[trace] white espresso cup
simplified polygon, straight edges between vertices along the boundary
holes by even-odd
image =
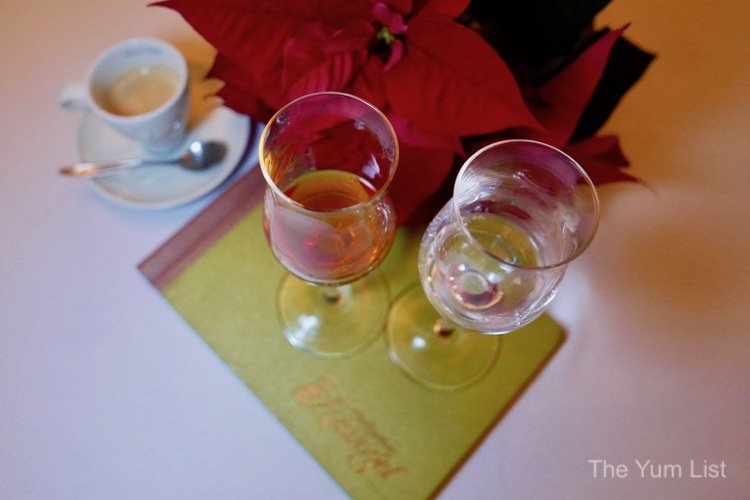
[[[189,105],[188,70],[185,58],[175,47],[161,40],[149,38],[134,38],[122,42],[108,49],[96,59],[88,71],[84,81],[71,83],[64,88],[57,102],[63,109],[88,111],[124,135],[142,144],[145,148],[155,152],[171,150],[180,145],[185,137]]]

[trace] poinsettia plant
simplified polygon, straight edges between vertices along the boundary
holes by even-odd
[[[400,166],[391,188],[401,222],[420,222],[430,217],[449,197],[453,177],[465,157],[485,143],[508,137],[534,138],[562,148],[578,160],[597,183],[635,179],[623,170],[628,164],[616,136],[595,134],[630,86],[637,81],[653,57],[623,39],[624,29],[593,31],[592,20],[609,0],[553,0],[521,2],[466,0],[166,0],[153,4],[177,10],[218,52],[208,75],[226,83],[217,93],[228,107],[264,123],[278,109],[297,96],[324,90],[346,91],[370,101],[390,118],[400,143]]]

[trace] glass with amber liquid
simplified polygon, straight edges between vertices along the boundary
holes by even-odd
[[[419,268],[421,285],[412,286],[398,297],[391,310],[387,333],[390,358],[415,380],[435,389],[452,390],[464,387],[481,379],[493,366],[500,349],[501,335],[517,330],[541,315],[556,294],[568,264],[582,253],[592,240],[598,226],[599,202],[593,183],[577,162],[558,149],[536,141],[510,140],[491,144],[475,153],[466,161],[457,175],[452,198],[428,225],[420,245]]]
[[[382,333],[390,301],[389,288],[377,268],[388,252],[395,237],[396,213],[387,191],[398,164],[398,146],[395,132],[384,114],[364,100],[348,94],[333,92],[321,92],[300,97],[280,109],[268,122],[261,137],[259,153],[262,171],[268,185],[264,201],[264,231],[274,256],[288,270],[277,290],[277,310],[285,337],[296,348],[326,357],[342,357],[365,348]]]

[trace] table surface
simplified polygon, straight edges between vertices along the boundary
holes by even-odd
[[[602,187],[603,217],[596,242],[571,268],[550,313],[570,332],[563,347],[441,492],[442,498],[744,498],[750,488],[750,306],[750,147],[747,140],[750,129],[750,10],[745,2],[732,0],[673,2],[616,0],[598,17],[598,24],[616,27],[630,21],[629,38],[659,56],[640,83],[625,97],[604,130],[618,134],[637,174],[647,185],[621,184]],[[58,165],[77,159],[75,139],[80,116],[58,109],[55,99],[65,83],[81,78],[92,59],[105,47],[127,37],[149,35],[170,40],[192,58],[210,63],[214,51],[175,12],[132,0],[49,2],[4,1],[0,7],[0,124],[0,495],[4,498],[337,498],[347,496],[139,273],[135,265],[202,209],[216,194],[174,210],[144,211],[120,207],[100,197],[86,183],[56,176]],[[727,477],[697,478],[705,467]],[[627,477],[611,477],[620,463],[628,469]],[[651,470],[675,477],[650,478]],[[639,470],[648,459],[656,467]]]

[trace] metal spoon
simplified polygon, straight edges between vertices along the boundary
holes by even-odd
[[[61,175],[81,177],[87,177],[145,166],[164,165],[177,165],[188,170],[197,171],[206,169],[222,160],[226,152],[226,147],[224,143],[216,141],[194,141],[188,145],[187,149],[181,155],[170,158],[141,158],[96,162],[83,162],[64,166],[58,171]]]

